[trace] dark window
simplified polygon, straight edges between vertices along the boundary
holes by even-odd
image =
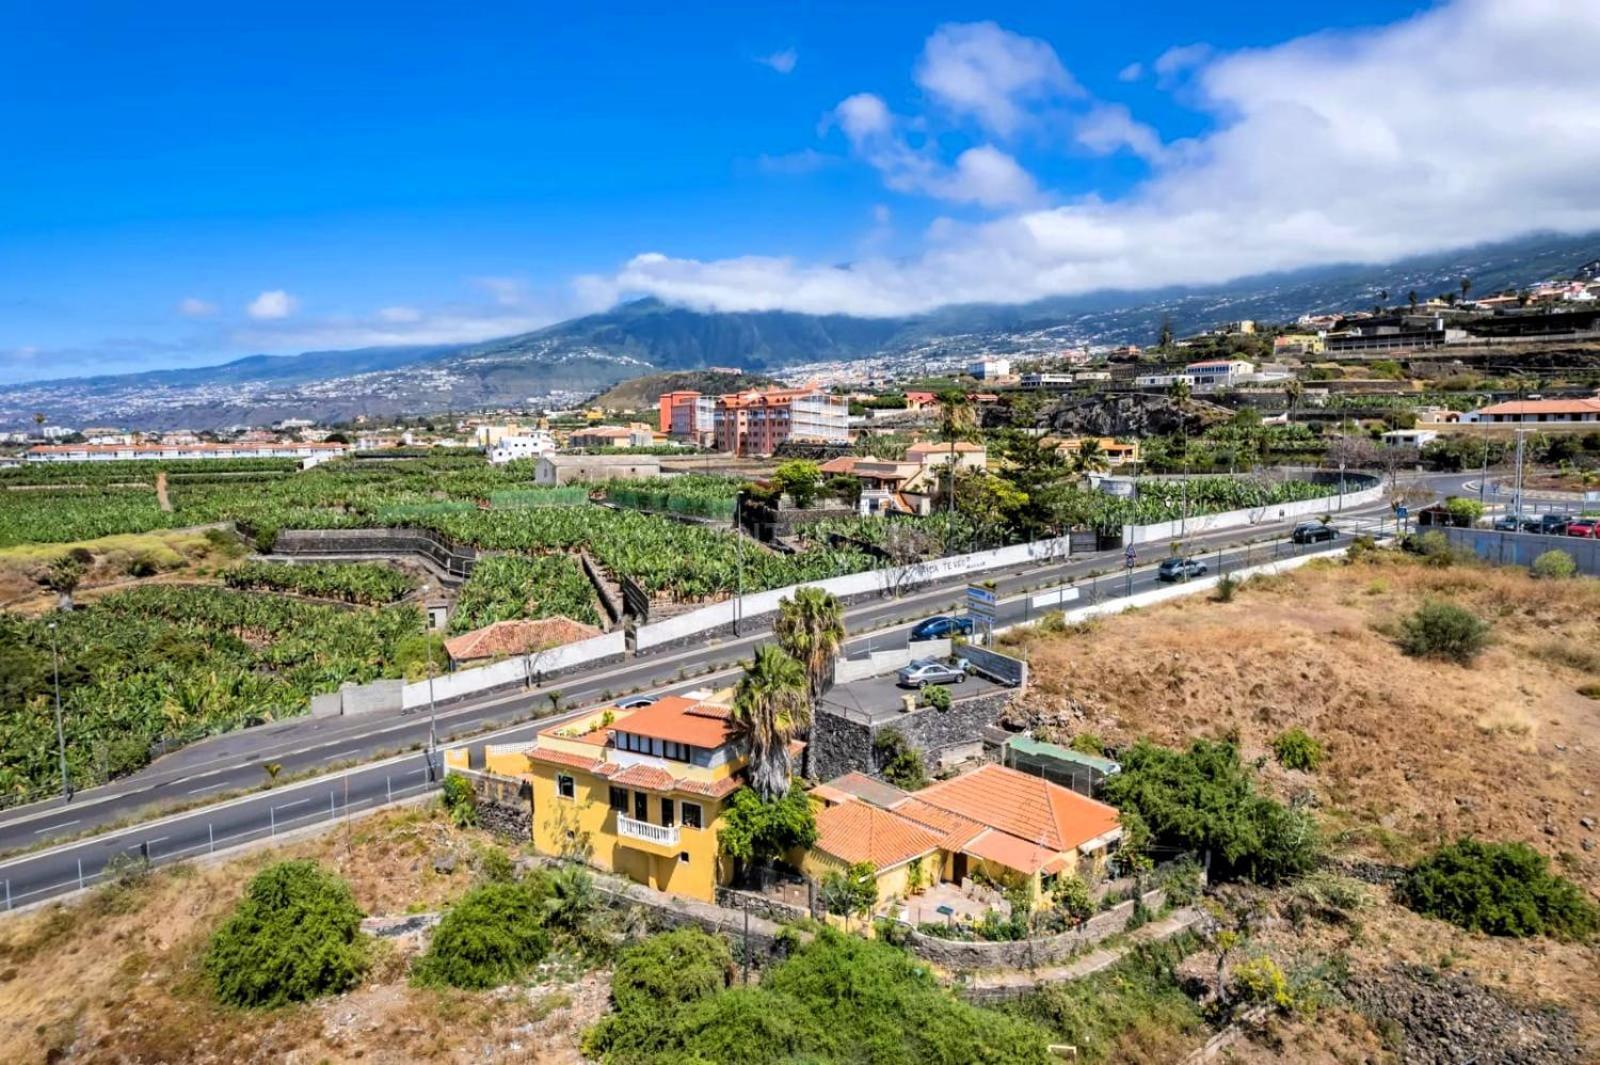
[[[690,856],[688,852],[680,852],[678,859],[680,863],[688,863],[690,860]]]
[[[628,793],[626,789],[611,786],[609,790],[609,805],[612,810],[624,813],[628,810]]]
[[[674,803],[672,799],[668,798],[661,798],[661,825],[670,827],[675,823],[674,816]]]
[[[634,792],[634,819],[642,822],[648,821],[648,796],[642,792]]]
[[[562,774],[557,776],[556,780],[558,795],[563,798],[570,799],[575,798],[575,779],[571,776]]]
[[[694,803],[682,802],[680,806],[682,822],[685,827],[698,829],[703,827],[702,820],[702,810],[700,805]]]

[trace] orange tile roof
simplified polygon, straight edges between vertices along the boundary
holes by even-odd
[[[815,849],[847,863],[867,861],[880,870],[938,850],[939,836],[908,819],[864,802],[848,802],[825,809],[816,816],[817,838]]]
[[[677,787],[679,791],[702,795],[713,798],[724,798],[740,788],[744,782],[739,774],[708,781],[693,779],[678,780]]]
[[[1484,407],[1475,413],[1481,414],[1513,415],[1543,414],[1600,414],[1600,397],[1588,398],[1510,401]]]
[[[1038,871],[1058,856],[1056,852],[1032,842],[992,829],[986,829],[968,842],[961,849],[968,855],[997,863],[1007,868],[1030,874]]]
[[[819,472],[826,474],[849,474],[860,460],[858,456],[840,456],[826,461],[819,466]]]
[[[1117,809],[1036,777],[991,763],[969,773],[932,785],[916,793],[914,799],[1057,852],[1072,849],[1119,826]]]
[[[913,796],[893,807],[893,811],[941,834],[940,846],[948,850],[958,850],[971,839],[986,830],[985,826],[962,816],[926,803]]]
[[[596,772],[604,763],[596,759],[574,753],[553,749],[535,747],[526,751],[525,755],[531,760],[583,769]]]
[[[524,654],[600,635],[600,629],[564,617],[557,616],[540,619],[498,621],[444,641],[446,652],[454,662]]]
[[[701,702],[681,696],[665,696],[654,703],[624,716],[619,715],[612,728],[616,731],[707,749],[715,749],[731,741],[736,733],[727,708]]]
[[[623,769],[611,777],[612,782],[620,786],[655,791],[672,791],[680,781],[664,769],[646,764],[634,764]]]

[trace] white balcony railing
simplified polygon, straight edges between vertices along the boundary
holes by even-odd
[[[618,834],[625,839],[629,838],[664,846],[676,846],[679,841],[679,828],[675,826],[663,826],[633,819],[619,813],[617,820]]]

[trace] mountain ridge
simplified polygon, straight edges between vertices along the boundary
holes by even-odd
[[[916,315],[867,317],[775,311],[707,312],[646,298],[520,334],[470,343],[316,351],[289,356],[251,355],[217,365],[24,383],[0,392],[0,428],[25,429],[39,410],[54,424],[112,423],[133,428],[212,428],[296,416],[322,420],[577,400],[634,376],[725,365],[768,374],[801,363],[852,361],[879,355],[959,357],[981,350],[1018,353],[1090,343],[1151,343],[1166,319],[1182,334],[1240,318],[1282,322],[1307,312],[1352,310],[1370,306],[1385,289],[1396,304],[1413,288],[1424,297],[1455,288],[1458,278],[1469,276],[1480,293],[1570,273],[1600,256],[1600,234],[1532,236],[1377,265],[1333,264],[1215,284],[1135,291],[1109,290],[1011,305],[957,304]]]

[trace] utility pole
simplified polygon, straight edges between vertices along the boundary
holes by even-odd
[[[73,792],[70,783],[64,744],[64,735],[59,678],[59,658],[57,628],[57,622],[50,621],[48,627],[51,637],[54,680],[54,713],[58,742],[59,761],[64,801],[70,802],[73,796]]]
[[[1528,430],[1518,428],[1516,432],[1516,467],[1514,501],[1514,514],[1519,524],[1522,518],[1523,508],[1524,465],[1525,455],[1525,435]]]
[[[740,617],[742,610],[743,568],[743,547],[744,531],[742,523],[743,504],[746,492],[742,489],[736,493],[735,502],[736,572],[736,593],[733,604],[732,628],[735,636],[739,635]]]
[[[427,756],[427,778],[431,783],[435,778],[435,754],[438,746],[436,723],[436,704],[434,692],[434,680],[435,668],[433,652],[433,644],[430,637],[428,644],[428,682],[430,717],[430,735]]]

